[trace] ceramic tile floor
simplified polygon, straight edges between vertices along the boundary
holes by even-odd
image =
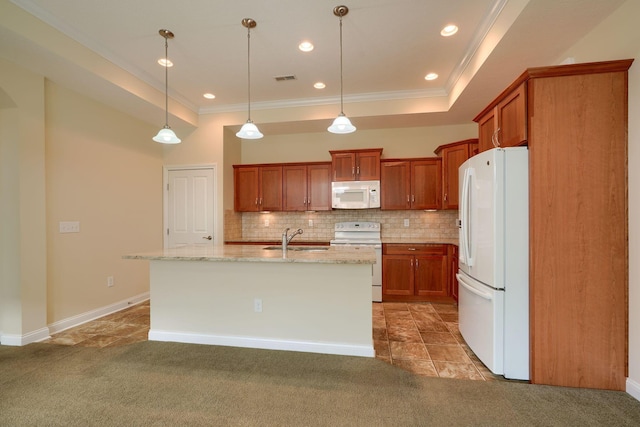
[[[108,347],[119,346],[147,340],[150,322],[150,311],[149,300],[131,307],[55,334],[44,342],[56,344],[89,347]]]
[[[418,303],[386,303],[373,303],[373,327],[374,345],[377,358],[419,375],[476,380],[496,380],[504,377],[494,375],[486,368],[466,345],[458,330],[457,306],[452,304]],[[149,328],[149,300],[126,309],[56,334],[44,342],[57,344],[90,347],[108,347],[119,346],[147,340]]]
[[[418,375],[475,380],[499,380],[505,378],[493,374],[487,369],[466,344],[458,329],[458,317],[457,306],[453,304],[419,303],[385,303],[373,303],[373,326],[374,346],[377,358],[412,372]]]

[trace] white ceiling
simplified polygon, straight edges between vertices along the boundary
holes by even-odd
[[[247,110],[247,30],[240,23],[244,17],[257,20],[257,27],[251,30],[251,84],[252,118],[260,125],[260,110],[280,107],[333,104],[339,113],[340,78],[339,63],[339,19],[332,13],[335,6],[345,4],[350,10],[343,23],[345,114],[360,101],[391,103],[399,99],[417,99],[425,101],[421,111],[399,112],[388,117],[362,116],[351,118],[359,128],[469,123],[476,114],[527,67],[549,65],[625,0],[398,0],[182,0],[12,0],[0,21],[0,56],[23,65],[63,85],[103,101],[137,117],[156,124],[164,122],[164,69],[156,63],[164,54],[164,39],[157,33],[162,27],[173,31],[176,37],[169,41],[169,57],[176,65],[169,70],[170,111],[179,125],[196,125],[198,114]],[[271,125],[271,131],[292,132],[326,129],[326,119],[316,123]],[[460,27],[459,33],[448,39],[439,35],[441,28],[452,22]],[[310,53],[301,53],[296,46],[303,40],[311,40],[316,48]],[[295,75],[296,80],[276,82],[274,76]],[[423,78],[430,71],[441,76],[430,83]],[[316,80],[327,84],[324,90],[313,89]],[[208,101],[201,95],[211,91],[217,98]]]

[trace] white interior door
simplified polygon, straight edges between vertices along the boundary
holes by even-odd
[[[214,167],[198,167],[196,168],[168,168],[165,177],[166,202],[165,219],[165,247],[168,248],[187,245],[213,245],[215,240],[214,231],[214,210],[215,202]]]

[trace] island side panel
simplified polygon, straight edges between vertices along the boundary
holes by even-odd
[[[373,357],[371,301],[371,264],[340,264],[188,261],[152,260],[150,264],[151,324],[149,339],[154,340],[315,352]],[[262,312],[255,312],[255,299],[261,300]]]

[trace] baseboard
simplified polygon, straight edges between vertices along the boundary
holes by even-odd
[[[50,333],[49,328],[45,327],[22,335],[6,334],[0,335],[0,344],[10,346],[21,346],[40,341],[50,338]]]
[[[51,334],[58,333],[71,328],[124,309],[148,300],[150,296],[149,292],[144,293],[109,305],[74,316],[58,321],[47,326]]]
[[[150,341],[159,341],[214,345],[240,347],[305,352],[342,355],[368,357],[375,357],[375,353],[373,345],[368,346],[364,345],[349,345],[330,343],[300,341],[274,340],[261,338],[222,336],[163,331],[155,330],[151,329],[148,336]]]
[[[626,392],[636,399],[640,401],[640,383],[637,382],[629,378],[627,378],[626,385]]]

